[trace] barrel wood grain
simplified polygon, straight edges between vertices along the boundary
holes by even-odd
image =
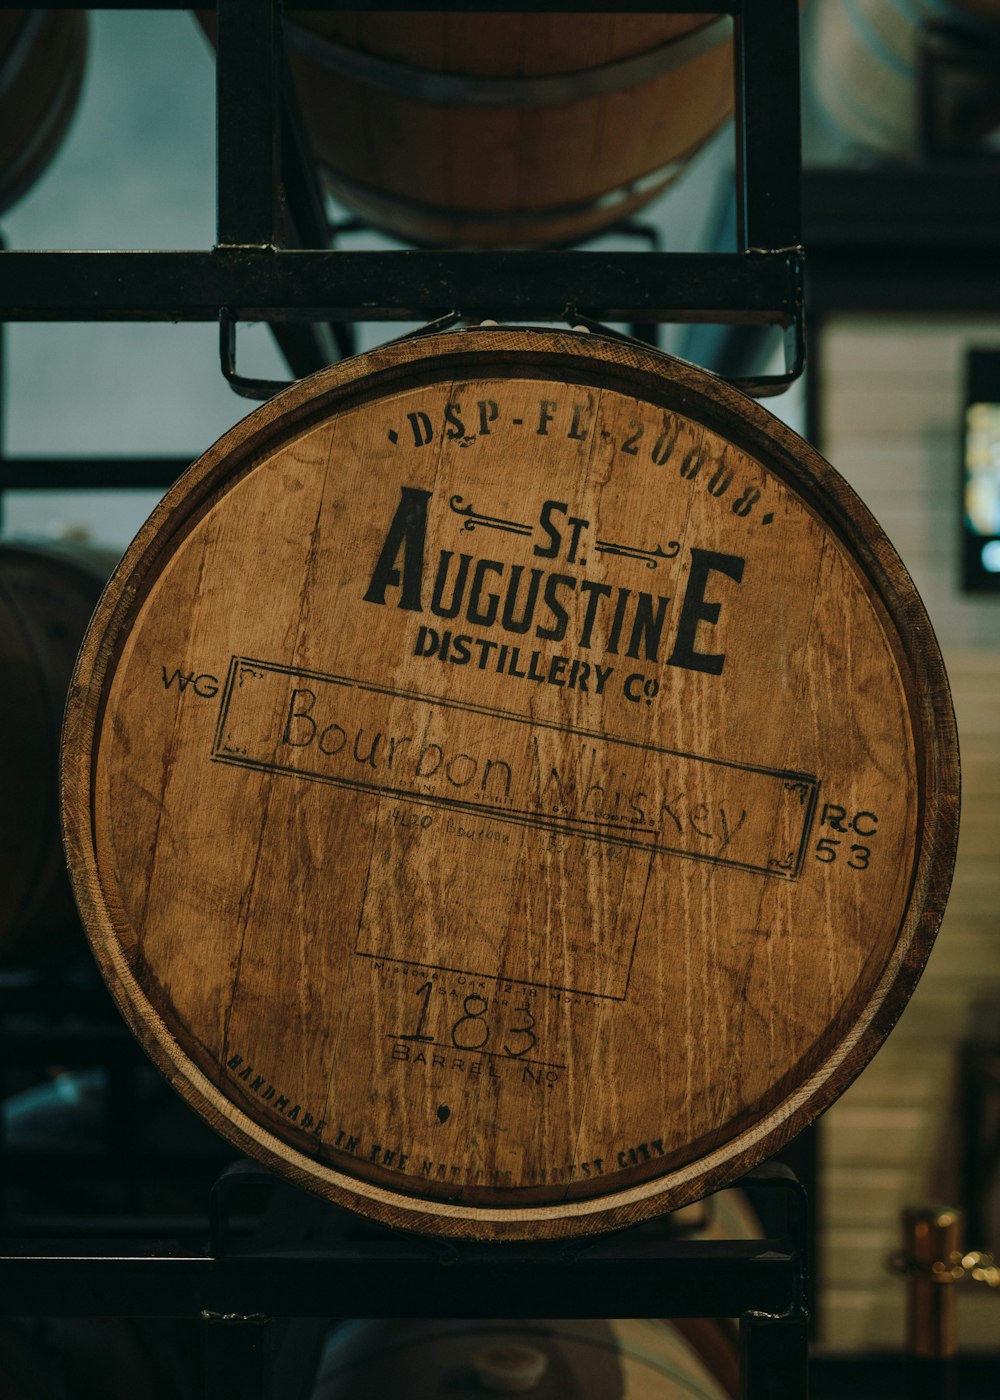
[[[698,1198],[772,1152],[841,1093],[889,1032],[920,972],[942,912],[957,835],[957,752],[946,679],[925,615],[902,566],[858,499],[809,447],[757,405],[691,366],[587,334],[477,329],[384,348],[301,383],[237,425],[169,492],[114,576],[82,651],[64,731],[64,811],[71,869],[96,956],[134,1030],[179,1089],[239,1146],[331,1198],[409,1228],[485,1236],[554,1235],[613,1227]]]

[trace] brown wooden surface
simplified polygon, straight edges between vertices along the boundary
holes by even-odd
[[[77,651],[111,564],[102,572],[91,563],[39,549],[6,544],[0,548],[0,674],[3,678],[4,737],[0,745],[0,965],[42,965],[81,943],[78,922],[67,878],[59,828],[58,793],[58,749],[63,710]]]
[[[862,504],[814,451],[757,405],[683,363],[586,334],[478,329],[387,347],[302,382],[232,429],[171,491],[130,550],[103,599],[78,664],[65,730],[64,811],[76,889],[96,954],[125,1013],[164,1071],[210,1120],[244,1149],[335,1200],[410,1227],[490,1236],[568,1233],[610,1227],[695,1199],[771,1153],[841,1093],[891,1029],[926,959],[947,891],[957,830],[957,758],[951,700],[932,633],[906,573]]]
[[[732,45],[721,43],[674,71],[605,95],[555,104],[486,108],[418,101],[326,72],[319,63],[292,52],[292,63],[311,139],[334,195],[404,239],[443,244],[537,244],[571,241],[634,212],[664,188],[677,172],[662,169],[687,159],[719,127],[732,108]],[[712,18],[702,15],[391,14],[303,12],[292,17],[317,33],[355,50],[431,72],[514,78],[589,71],[656,48],[703,26]],[[612,206],[593,207],[602,197],[652,175],[650,186]]]
[[[0,212],[13,204],[40,175],[60,143],[78,100],[86,56],[87,29],[85,11],[40,12],[0,10],[0,63],[4,68],[5,81],[0,90]]]

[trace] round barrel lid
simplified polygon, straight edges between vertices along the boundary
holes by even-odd
[[[125,557],[96,614],[73,683],[64,742],[64,819],[76,889],[95,953],[131,1026],[181,1093],[245,1151],[338,1202],[408,1228],[486,1237],[570,1234],[621,1225],[701,1196],[769,1155],[827,1106],[867,1062],[898,1017],[930,949],[950,880],[957,831],[958,755],[947,683],[930,626],[907,574],[869,513],[835,472],[784,424],[710,375],[640,348],[582,333],[480,328],[388,346],[302,381],[236,425],[170,491]]]

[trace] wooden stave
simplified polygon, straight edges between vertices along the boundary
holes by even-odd
[[[127,555],[100,609],[101,631],[92,631],[83,649],[67,714],[64,816],[75,883],[95,952],[124,1015],[161,1070],[216,1128],[237,1145],[290,1178],[356,1210],[395,1225],[457,1236],[512,1238],[567,1235],[630,1224],[714,1190],[774,1152],[832,1102],[863,1068],[898,1018],[926,960],[943,909],[957,837],[958,749],[946,677],[922,606],[896,554],[862,503],[828,465],[758,406],[692,367],[673,365],[687,406],[705,424],[739,406],[745,440],[766,454],[769,469],[781,471],[813,506],[819,492],[826,523],[841,533],[875,585],[877,599],[891,625],[889,633],[908,671],[922,743],[919,756],[927,811],[922,815],[912,894],[901,939],[863,1015],[848,1027],[834,1052],[772,1112],[750,1123],[722,1148],[652,1180],[563,1205],[492,1208],[427,1199],[352,1178],[324,1164],[303,1169],[276,1138],[225,1097],[191,1061],[158,1013],[148,1018],[135,1009],[145,999],[118,948],[79,815],[86,808],[93,723],[116,632],[150,584],[158,564],[157,553],[172,545],[170,514],[182,501],[191,523],[222,490],[233,450],[258,459],[278,429],[243,423],[214,446],[164,500]],[[652,391],[661,358],[592,337],[531,332],[477,330],[424,340],[418,349],[425,374],[459,355],[466,375],[481,346],[484,361],[500,345],[526,363],[544,360],[548,347],[532,354],[548,337],[586,373],[597,363],[601,384],[608,383],[609,358],[619,375]],[[362,370],[339,366],[284,395],[283,409],[292,422],[316,411],[315,385],[330,399],[350,397],[354,372],[369,374],[371,393],[404,375],[392,349],[360,357]]]
[[[6,211],[32,186],[52,160],[65,136],[80,96],[86,63],[88,36],[86,11],[9,11],[0,16],[0,64],[10,60],[26,28],[35,28],[16,71],[10,75],[0,95],[0,212]]]
[[[996,39],[1000,22],[1000,5],[994,0],[865,0],[853,10],[830,4],[809,6],[804,17],[803,77],[822,130],[834,144],[839,159],[873,154],[883,158],[915,157],[920,135],[921,34],[926,25],[944,24],[970,40],[978,36]]]

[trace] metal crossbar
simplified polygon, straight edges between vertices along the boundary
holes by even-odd
[[[462,318],[561,320],[572,307],[598,321],[671,322],[703,321],[777,326],[788,333],[785,372],[746,384],[753,393],[781,390],[802,371],[803,309],[799,206],[799,105],[796,0],[729,0],[722,4],[663,3],[629,5],[638,11],[722,11],[734,14],[739,251],[730,254],[438,251],[404,249],[365,253],[329,249],[329,230],[284,64],[279,0],[217,0],[217,243],[214,249],[162,253],[44,252],[13,250],[0,253],[0,321],[261,319],[271,324],[295,374],[310,372],[332,359],[329,342],[305,328],[326,321],[338,328],[339,353],[349,350],[346,324],[359,320],[413,320],[453,312]],[[577,2],[542,5],[532,9],[587,13],[607,6]],[[121,2],[107,8],[180,8]],[[481,8],[517,11],[524,5],[493,3]],[[434,10],[477,8],[435,3]],[[293,248],[283,216],[291,214]],[[313,2],[314,10],[346,7]]]

